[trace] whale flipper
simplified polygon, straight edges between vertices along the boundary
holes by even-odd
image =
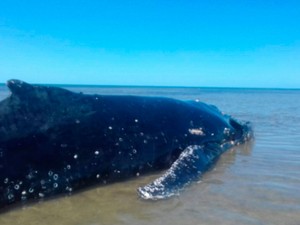
[[[168,198],[175,195],[178,195],[181,190],[191,182],[199,179],[200,175],[208,169],[215,162],[218,157],[225,149],[218,144],[214,143],[210,143],[205,145],[201,146],[196,145],[187,147],[180,155],[179,157],[172,165],[163,175],[152,182],[143,187],[138,188],[138,193],[141,198],[146,199],[150,199],[155,200]]]

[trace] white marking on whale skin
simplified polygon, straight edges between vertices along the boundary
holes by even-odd
[[[61,148],[65,148],[69,146],[68,145],[63,143],[61,145],[60,144]]]
[[[230,129],[228,128],[224,128],[223,134],[224,132],[225,135],[229,135],[230,133]]]
[[[10,193],[9,195],[8,193],[8,200],[12,200],[14,198],[14,194]]]
[[[7,184],[9,181],[9,179],[7,178],[4,179],[4,184]]]
[[[73,188],[72,187],[68,187],[67,185],[66,189],[68,192],[72,192],[73,190]]]
[[[190,129],[188,130],[190,134],[195,135],[201,136],[205,136],[205,134],[203,130],[203,128],[200,128],[196,129]]]
[[[58,174],[54,174],[53,177],[54,180],[58,180]]]
[[[45,196],[43,193],[39,193],[39,197],[42,198],[46,197]]]

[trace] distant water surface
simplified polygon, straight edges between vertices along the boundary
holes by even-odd
[[[217,224],[228,225],[300,225],[300,90],[242,89],[192,88],[95,87],[65,86],[72,91],[93,94],[109,94],[159,96],[165,96],[185,100],[198,99],[204,102],[215,105],[223,111],[239,119],[251,121],[255,132],[255,142],[230,150],[222,156],[212,171],[207,172],[199,182],[190,186],[178,197],[167,200],[154,202],[142,201],[136,196],[136,189],[157,177],[160,173],[142,177],[128,181],[106,186],[98,187],[67,197],[63,197],[37,203],[0,214],[0,225],[18,224],[27,225],[44,224],[78,225],[127,224],[133,225],[148,224],[181,225],[213,225]],[[9,95],[6,87],[0,85],[0,100]]]

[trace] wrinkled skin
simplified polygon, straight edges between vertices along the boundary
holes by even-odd
[[[146,199],[158,199],[168,197],[175,194],[191,181],[195,179],[211,165],[222,152],[235,145],[245,142],[251,138],[251,130],[248,124],[243,124],[226,115],[222,114],[216,107],[199,102],[187,102],[166,98],[127,96],[86,95],[54,87],[32,85],[16,80],[11,80],[6,83],[12,94],[0,103],[0,209],[14,203],[66,193],[96,184],[108,183],[136,176],[152,171],[170,168],[160,179],[138,190],[140,196]]]

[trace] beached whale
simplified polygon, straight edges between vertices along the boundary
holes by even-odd
[[[243,143],[251,138],[252,134],[249,124],[239,122],[231,117],[222,113],[214,106],[195,101],[183,101],[159,97],[88,95],[76,93],[56,87],[33,85],[17,80],[8,80],[7,85],[11,92],[10,96],[0,102],[0,209],[17,202],[24,202],[30,199],[37,199],[70,192],[96,184],[104,184],[144,174],[148,172],[169,168],[161,177],[149,184],[138,189],[139,196],[145,199],[157,199],[166,198],[176,194],[184,187],[192,181],[196,179],[213,164],[220,154],[233,146]]]

